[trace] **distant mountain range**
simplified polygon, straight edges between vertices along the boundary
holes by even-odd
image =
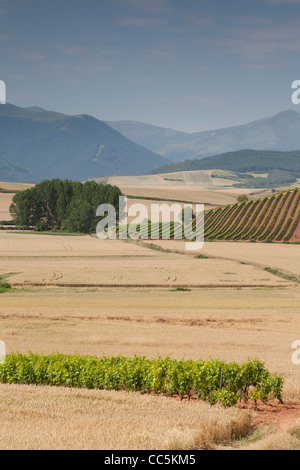
[[[104,122],[87,115],[71,116],[55,112],[47,111],[39,107],[21,108],[10,104],[0,105],[0,181],[35,183],[45,179],[59,178],[82,181],[97,176],[130,175],[139,175],[144,174],[159,166],[170,163],[169,160],[129,140]]]
[[[287,151],[300,149],[300,114],[292,110],[287,110],[276,115],[238,126],[228,128],[192,133],[186,133],[133,121],[110,121],[106,123],[131,140],[175,162],[179,162],[188,159],[198,159],[222,153],[244,149],[267,150]]]
[[[195,133],[187,133],[133,121],[101,121],[85,114],[72,116],[56,112],[48,111],[39,107],[21,108],[10,104],[0,105],[0,181],[35,183],[45,179],[57,178],[81,181],[102,176],[113,176],[142,175],[154,171],[158,173],[161,168],[173,171],[172,163],[188,160],[197,160],[227,152],[235,151],[243,149],[285,151],[300,150],[300,114],[291,110],[282,112],[274,116],[258,120],[245,125]],[[205,162],[206,168],[216,168],[213,159]],[[223,158],[224,169],[230,169],[226,163]],[[253,158],[244,154],[245,159]],[[192,169],[192,164],[187,166]]]

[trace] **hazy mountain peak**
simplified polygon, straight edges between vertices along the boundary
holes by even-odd
[[[300,149],[300,114],[294,110],[285,110],[275,115],[264,118],[237,126],[206,131],[202,131],[190,134],[167,129],[141,123],[135,123],[131,121],[117,121],[109,123],[113,128],[134,141],[147,148],[176,162],[182,161],[186,159],[202,158],[226,152],[244,149],[277,150],[283,151]]]

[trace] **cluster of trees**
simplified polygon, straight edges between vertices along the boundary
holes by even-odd
[[[280,186],[288,185],[297,182],[297,177],[293,174],[287,171],[274,169],[269,172],[267,177],[254,177],[251,175],[247,175],[248,178],[244,178],[241,183],[234,184],[235,187],[244,188],[272,188]],[[238,176],[242,175],[239,172]]]
[[[119,210],[119,198],[122,194],[117,186],[98,184],[92,180],[85,183],[75,182],[68,180],[53,179],[44,181],[31,188],[16,194],[10,207],[10,212],[16,225],[25,228],[34,227],[37,231],[56,230],[71,232],[90,233],[95,232],[99,217],[96,216],[96,211],[99,205],[106,203],[114,206],[118,216]]]

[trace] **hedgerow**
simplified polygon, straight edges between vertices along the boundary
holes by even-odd
[[[240,365],[234,362],[230,363],[213,359],[205,361],[199,360],[180,360],[158,357],[154,359],[148,359],[144,357],[104,356],[100,357],[73,355],[56,354],[46,355],[29,353],[25,355],[19,354],[7,355],[5,364],[0,364],[0,382],[10,384],[26,384],[56,386],[79,388],[133,391],[143,393],[165,394],[170,396],[179,395],[181,400],[186,396],[196,395],[198,400],[207,401],[212,405],[219,403],[226,407],[235,405],[240,399],[245,401],[252,399],[256,405],[259,398],[266,402],[272,396],[282,402],[283,377],[279,376],[272,376],[266,368],[264,363],[254,359]]]

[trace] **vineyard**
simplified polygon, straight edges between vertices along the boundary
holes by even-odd
[[[208,211],[205,215],[205,238],[208,240],[218,240],[273,241],[283,242],[284,241],[300,241],[300,190],[296,189],[291,191],[287,191],[254,201],[252,200],[240,204],[236,204],[213,210]]]
[[[202,361],[184,360],[176,360],[159,357],[151,360],[144,357],[135,356],[131,358],[121,356],[111,357],[74,356],[61,354],[43,355],[29,353],[28,355],[12,354],[7,356],[5,364],[0,364],[0,382],[11,384],[25,384],[59,386],[78,388],[135,391],[133,392],[162,394],[170,396],[178,395],[182,401],[183,397],[197,396],[197,400],[206,401],[213,405],[220,403],[226,407],[233,406],[240,400],[246,401],[252,399],[256,405],[259,398],[266,403],[270,397],[275,398],[282,402],[283,379],[279,376],[272,376],[263,363],[255,359],[241,365],[215,360]]]
[[[263,199],[252,200],[222,207],[205,212],[204,218],[205,240],[222,240],[235,241],[242,240],[246,241],[279,242],[300,242],[300,189],[294,189],[294,190],[282,192]],[[192,239],[195,232],[201,229],[199,222],[195,219],[193,223],[183,229],[182,225],[177,222],[151,224],[151,222],[146,220],[142,224],[128,228],[136,232],[141,239],[162,239],[185,238]],[[120,233],[124,228],[120,227]]]

